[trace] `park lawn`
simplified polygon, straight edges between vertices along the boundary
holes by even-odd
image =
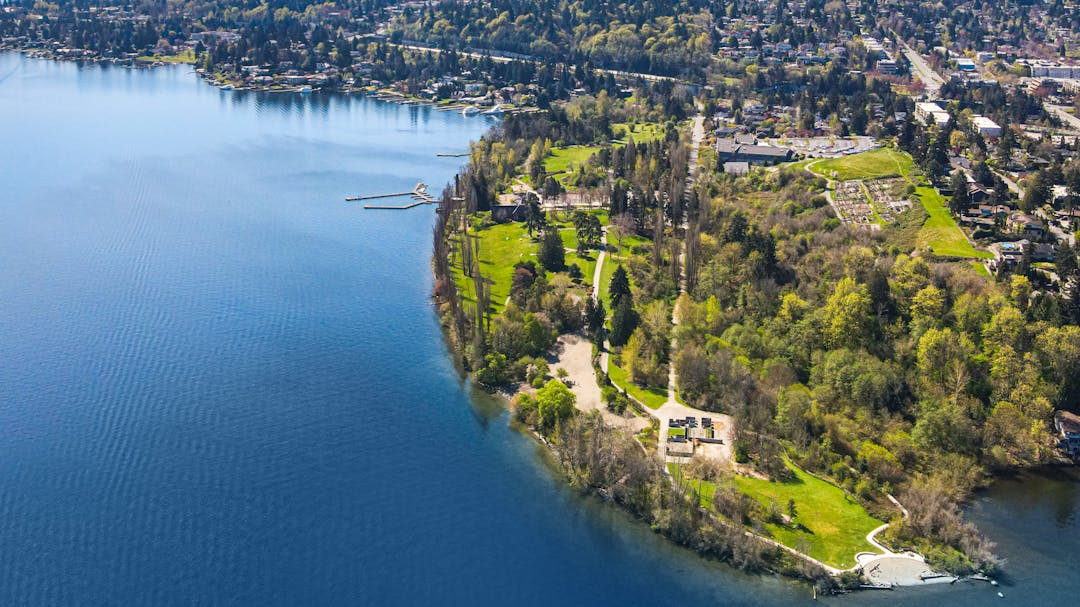
[[[578,145],[551,149],[550,153],[544,160],[544,171],[550,174],[559,174],[566,173],[571,166],[575,169],[583,164],[596,153],[601,149],[597,146],[584,146]]]
[[[945,198],[931,186],[921,185],[916,188],[916,193],[929,216],[918,233],[917,242],[918,247],[929,247],[936,256],[984,259],[993,257],[991,253],[975,249],[968,240],[955,221],[946,205]]]
[[[554,223],[559,227],[559,233],[566,251],[566,257],[565,262],[567,266],[576,263],[582,271],[582,283],[591,286],[599,251],[593,249],[588,250],[585,256],[578,255],[576,251],[578,244],[576,230],[571,222]],[[600,219],[602,226],[606,224],[607,216],[605,211],[603,215],[596,213]]]
[[[609,361],[608,375],[613,384],[622,389],[630,396],[643,405],[651,409],[656,409],[663,405],[667,399],[667,393],[666,389],[651,388],[642,388],[630,380],[627,372]]]
[[[576,251],[571,250],[566,252],[565,262],[568,267],[573,264],[577,264],[582,273],[582,284],[591,288],[591,283],[595,270],[598,253],[594,250],[588,251],[586,257],[579,256]]]
[[[538,246],[526,233],[524,223],[511,222],[489,226],[480,230],[470,229],[470,237],[479,238],[481,271],[490,286],[490,297],[493,311],[497,313],[502,310],[509,295],[514,271],[514,265],[520,261],[534,260]],[[476,300],[473,279],[463,276],[459,261],[453,265],[454,280],[464,301],[475,305]],[[456,255],[460,256],[460,243],[455,243]]]
[[[912,172],[913,162],[909,154],[889,148],[879,148],[857,154],[822,161],[810,167],[812,171],[822,176],[838,180],[869,179],[897,175],[906,177]]]
[[[883,523],[874,518],[856,501],[850,498],[838,487],[812,476],[789,462],[788,465],[797,478],[786,482],[776,482],[736,475],[734,481],[737,489],[767,507],[772,503],[785,514],[788,501],[794,499],[797,514],[795,520],[796,526],[765,524],[765,528],[774,540],[834,567],[846,569],[855,565],[855,555],[859,552],[878,551],[864,538]],[[693,479],[683,479],[698,492],[702,506],[710,508],[715,488],[715,483]],[[678,464],[667,464],[672,475],[678,478],[681,473]]]
[[[601,273],[599,289],[599,296],[607,311],[610,319],[612,308],[609,290],[611,279],[618,265],[625,262],[634,247],[647,245],[651,243],[649,239],[634,235],[622,238],[622,247],[618,246],[616,240],[609,231],[607,245],[607,253]],[[631,287],[633,287],[633,280],[631,279]]]
[[[635,143],[644,143],[658,140],[663,138],[665,134],[664,126],[660,123],[641,123],[637,124],[621,123],[616,123],[612,125],[615,136],[622,141],[626,141],[628,136],[632,136]]]
[[[877,550],[864,538],[883,523],[874,518],[857,502],[838,487],[812,476],[789,462],[788,466],[795,475],[794,481],[776,482],[741,476],[735,476],[736,487],[765,506],[773,503],[784,512],[789,500],[794,500],[797,513],[795,523],[801,527],[766,524],[766,528],[775,539],[785,545],[804,552],[810,556],[834,567],[847,568],[854,566],[856,553]]]
[[[156,62],[178,64],[194,64],[196,61],[195,51],[191,49],[186,49],[178,54],[168,55],[138,56],[137,60],[141,62]]]

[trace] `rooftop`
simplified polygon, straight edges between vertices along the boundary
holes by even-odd
[[[1066,434],[1071,434],[1080,435],[1080,415],[1067,411],[1057,411],[1055,414],[1055,423],[1060,430]]]

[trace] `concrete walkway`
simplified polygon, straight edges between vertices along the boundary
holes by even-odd
[[[607,253],[607,237],[609,226],[602,227],[600,254],[599,252],[592,280],[592,291],[591,295],[595,303],[599,301],[599,296],[601,285],[603,266],[605,262]],[[609,357],[609,347],[606,341],[601,349],[599,365],[601,370],[607,374]],[[607,310],[607,314],[611,314],[612,310]]]

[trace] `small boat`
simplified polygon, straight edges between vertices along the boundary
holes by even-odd
[[[220,87],[220,90],[227,91],[229,91],[234,90],[234,86],[230,84],[225,84]]]
[[[299,90],[300,93],[304,94],[308,94],[312,93],[313,90],[311,86],[302,86]]]
[[[479,111],[476,107],[472,106],[468,106],[462,109],[462,114],[465,115],[469,115],[477,113]]]

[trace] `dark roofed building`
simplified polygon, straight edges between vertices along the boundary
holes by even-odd
[[[768,165],[791,161],[793,157],[793,153],[790,149],[759,145],[738,143],[735,139],[727,138],[718,140],[716,147],[720,162],[738,161],[747,162],[751,164]]]

